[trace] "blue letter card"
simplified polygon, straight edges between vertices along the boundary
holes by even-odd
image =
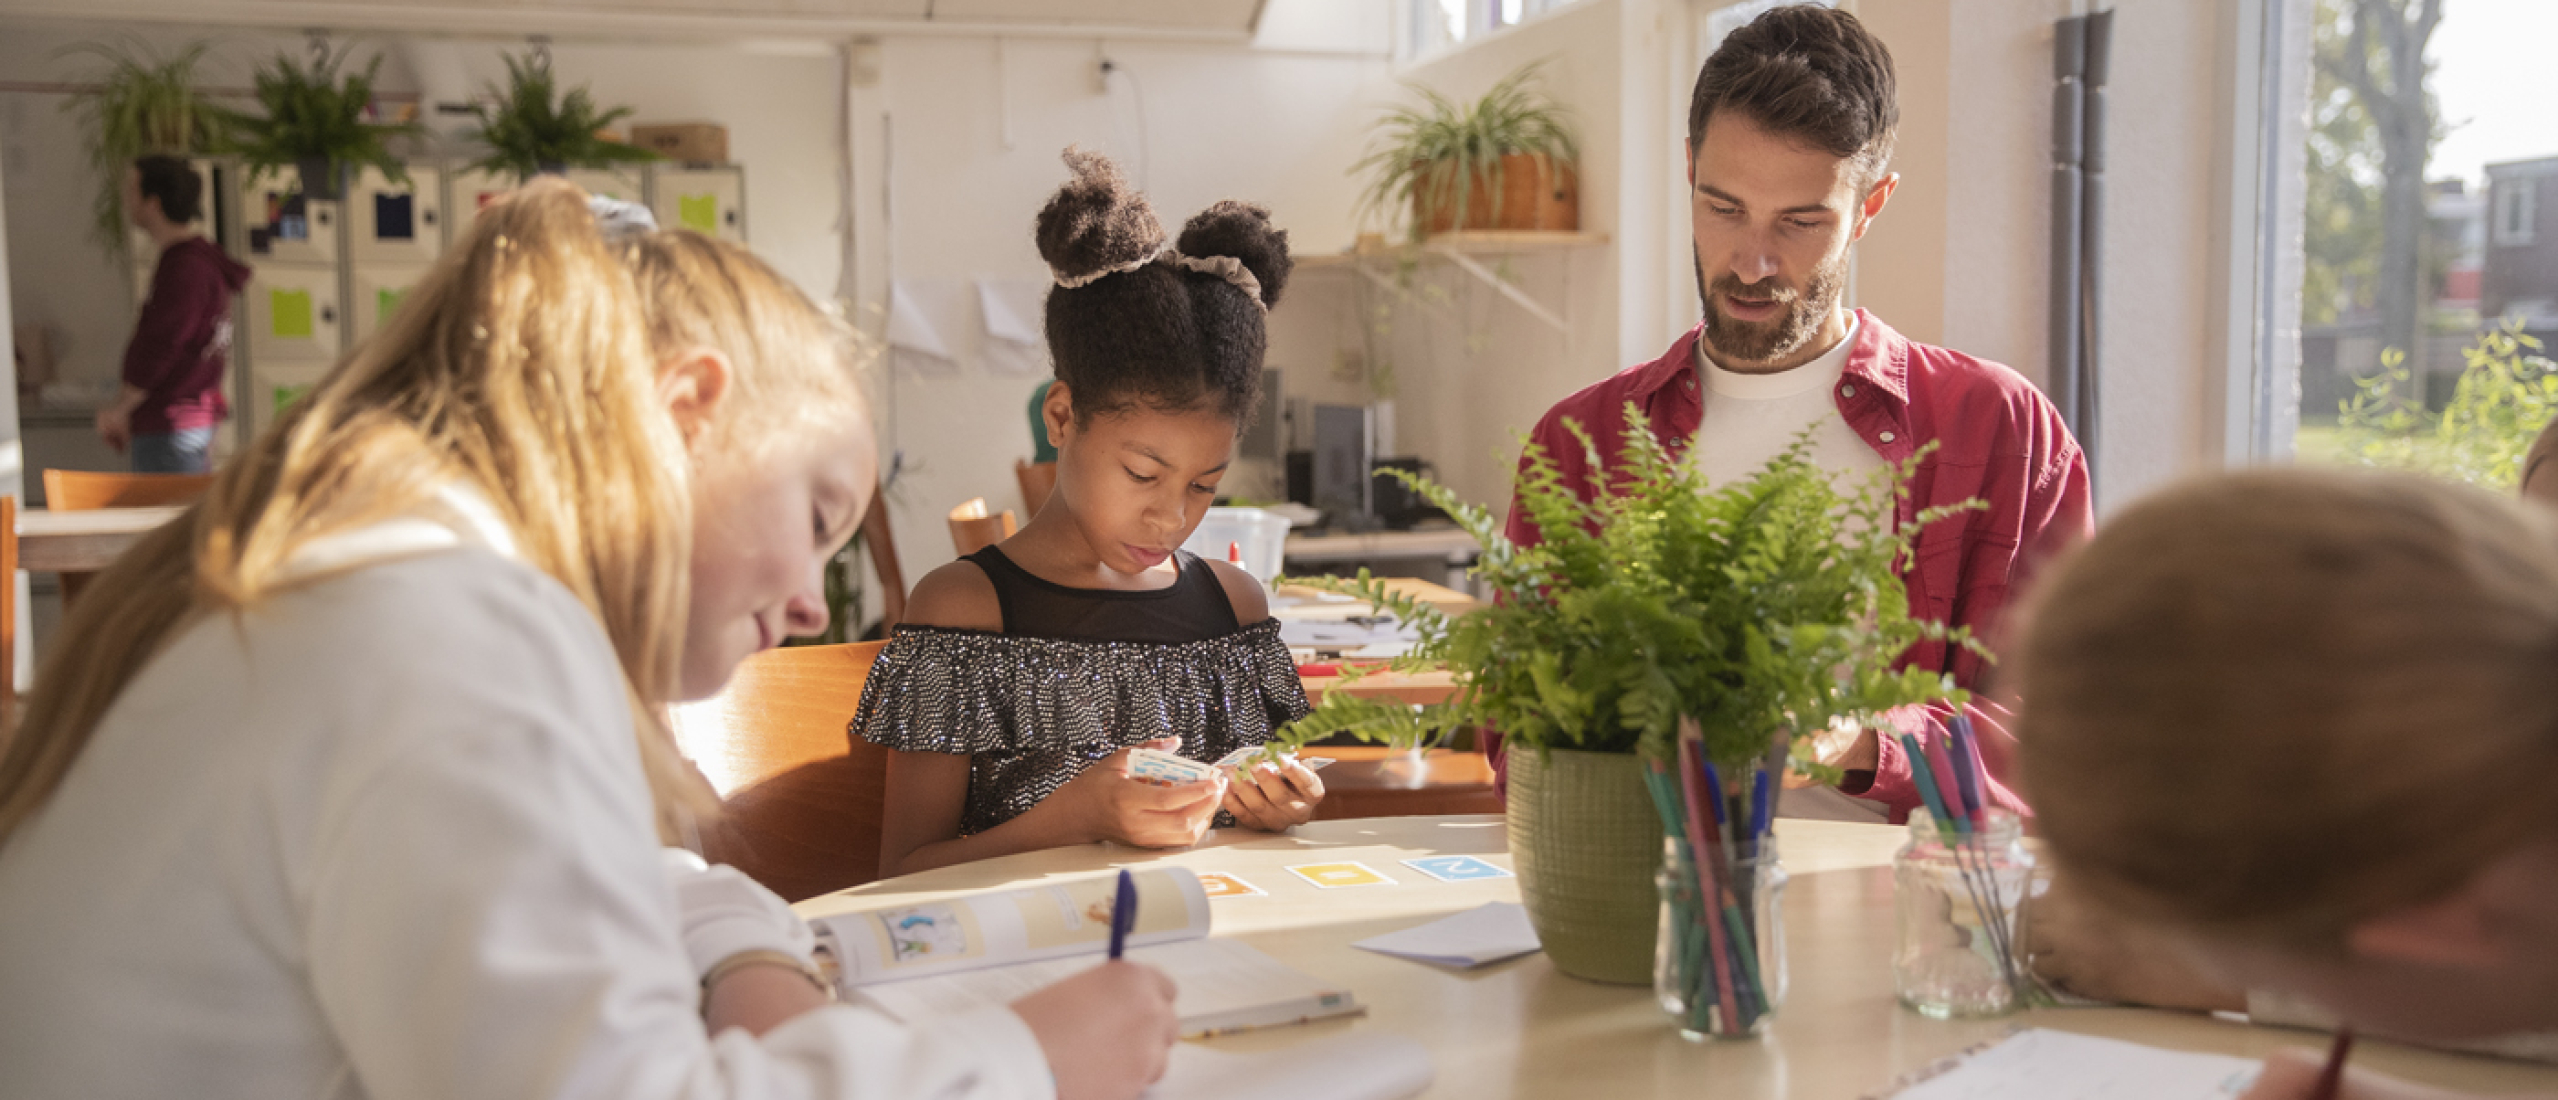
[[[1455,882],[1514,877],[1511,872],[1472,855],[1448,855],[1402,860],[1404,864],[1442,881]]]

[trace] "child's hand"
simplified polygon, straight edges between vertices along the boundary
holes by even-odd
[[[1184,847],[1198,842],[1213,821],[1227,785],[1223,775],[1192,783],[1164,786],[1139,780],[1129,775],[1128,749],[1123,749],[1085,769],[1057,793],[1075,800],[1086,816],[1093,836],[1134,847],[1153,848]],[[1147,742],[1143,747],[1167,751],[1179,749],[1178,737]]]
[[[1236,780],[1228,788],[1222,805],[1243,827],[1276,833],[1312,820],[1316,805],[1324,796],[1324,787],[1314,771],[1292,758],[1279,765],[1259,758],[1235,768]]]
[[[1123,960],[1105,963],[1015,1001],[1011,1007],[1037,1038],[1054,1077],[1058,1100],[1131,1100],[1162,1076],[1180,1027],[1173,1008],[1175,984],[1151,967]]]
[[[2239,1100],[2310,1100],[2324,1067],[2325,1052],[2296,1049],[2283,1051],[2269,1059],[2255,1085]],[[2475,1095],[2420,1086],[2356,1068],[2349,1063],[2336,1095],[2339,1100],[2479,1100]]]

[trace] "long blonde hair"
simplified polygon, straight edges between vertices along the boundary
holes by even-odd
[[[202,615],[243,612],[276,593],[321,578],[287,570],[298,549],[317,539],[416,510],[444,482],[462,482],[483,494],[513,534],[521,560],[557,579],[594,613],[621,660],[662,837],[680,835],[682,818],[716,812],[716,796],[677,750],[659,709],[673,697],[685,631],[691,534],[690,455],[654,388],[661,351],[650,330],[693,336],[732,355],[741,378],[803,377],[799,384],[760,387],[796,394],[853,390],[827,319],[802,295],[742,250],[678,233],[650,233],[616,250],[602,239],[582,192],[564,182],[540,181],[488,209],[404,301],[396,316],[219,473],[207,499],[118,559],[71,613],[0,764],[0,845],[57,790],[113,701],[176,631]],[[686,296],[669,289],[716,274],[729,292]],[[759,401],[724,404],[752,416]],[[835,408],[858,416],[858,398]]]
[[[2044,838],[2077,883],[2117,906],[2206,935],[2308,951],[2335,951],[2356,921],[2445,895],[2516,844],[2558,830],[2542,786],[2558,762],[2558,515],[2469,488],[2410,475],[2298,469],[2222,476],[2170,490],[2126,509],[2040,586],[2014,666],[2021,676],[2020,762]]]

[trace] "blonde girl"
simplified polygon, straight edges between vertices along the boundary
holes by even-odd
[[[611,247],[575,188],[547,181],[486,212],[389,324],[221,473],[209,497],[107,570],[73,614],[0,764],[0,1058],[13,1096],[381,1097],[1132,1096],[1161,1064],[1173,1025],[1161,976],[1116,966],[927,1034],[823,1000],[806,967],[807,933],[776,900],[731,871],[661,854],[658,841],[716,807],[661,723],[665,703],[713,693],[748,653],[824,622],[816,569],[861,515],[875,455],[833,325],[775,273],[740,250],[684,233],[646,233]]]
[[[2225,476],[2168,491],[2123,511],[2041,588],[2020,653],[2021,763],[2029,789],[2075,793],[2038,802],[2041,830],[2064,871],[2091,903],[2165,928],[2232,987],[2300,995],[2364,1029],[2438,1040],[2558,1028],[2558,821],[2545,785],[2558,764],[2558,513],[2412,475],[2292,470]],[[2271,1064],[2251,1097],[2307,1097],[2319,1069],[2314,1060],[2286,1057]],[[2343,1096],[2378,1098],[2445,1095],[2356,1074]]]

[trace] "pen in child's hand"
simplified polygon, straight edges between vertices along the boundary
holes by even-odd
[[[1118,874],[1115,903],[1112,908],[1109,948],[1109,959],[1116,960],[1122,957],[1127,936],[1133,930],[1137,905],[1137,894],[1131,873],[1123,867]]]
[[[2353,1030],[2349,1027],[2340,1027],[2336,1033],[2324,1069],[2314,1085],[2310,1094],[2310,1100],[2336,1100],[2339,1094],[2344,1066],[2354,1041]]]

